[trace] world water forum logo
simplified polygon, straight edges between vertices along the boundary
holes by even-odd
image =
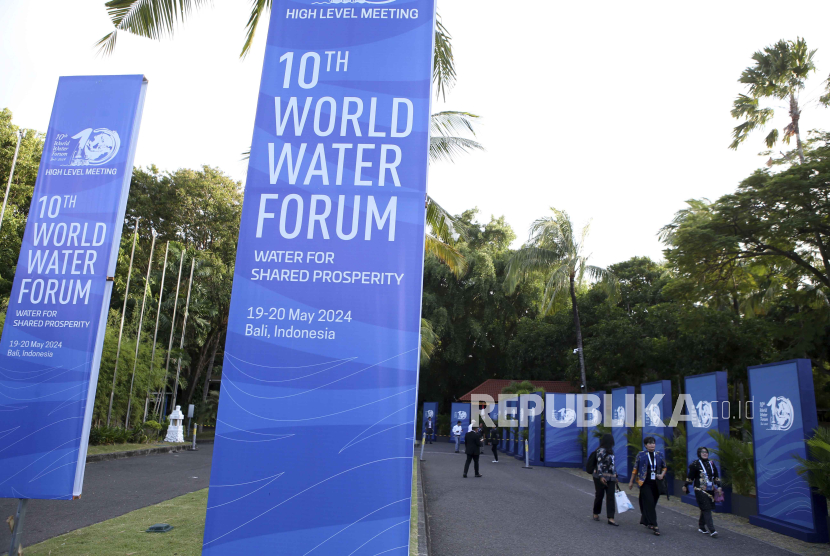
[[[118,152],[120,147],[120,139],[117,132],[106,128],[88,128],[71,137],[78,141],[70,160],[70,166],[100,166],[112,160]]]
[[[618,406],[614,411],[612,422],[612,426],[617,427],[621,427],[625,425],[626,417],[626,411],[624,406]]]
[[[428,418],[432,418],[434,415],[434,411],[432,410],[427,410],[427,416]]]
[[[462,421],[466,419],[468,415],[466,411],[457,411],[456,414],[456,419]]]
[[[662,427],[663,425],[661,417],[661,411],[659,405],[651,403],[647,406],[645,410],[645,422],[646,426]]]
[[[699,401],[696,405],[696,415],[694,415],[693,424],[696,427],[705,428],[709,428],[712,423],[714,415],[713,413],[712,402],[704,401]]]
[[[561,426],[568,426],[576,421],[576,412],[572,409],[566,408],[565,408],[554,411],[554,420]]]
[[[789,398],[782,396],[773,396],[769,401],[760,403],[760,413],[761,425],[767,427],[767,430],[782,431],[788,431],[792,426],[795,419],[795,413],[794,408]]]

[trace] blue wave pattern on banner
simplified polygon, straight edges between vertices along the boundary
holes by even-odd
[[[812,500],[808,483],[796,473],[797,462],[792,456],[807,457],[802,415],[799,378],[795,361],[781,364],[750,369],[751,394],[754,400],[753,436],[757,466],[758,506],[759,514],[810,529],[814,528]]]
[[[352,2],[331,4],[281,0],[273,3],[255,123],[236,262],[203,550],[204,555],[278,553],[287,555],[406,554],[408,549],[412,464],[418,368],[426,180],[434,7],[432,0],[397,0],[381,7]]]
[[[545,424],[545,462],[561,464],[582,464],[582,447],[579,442],[579,435],[580,429],[577,425],[577,409],[581,404],[581,395],[558,393],[546,393],[546,404],[548,418]],[[552,413],[560,426],[554,426],[550,418]],[[567,407],[568,397],[572,400],[572,407]]]
[[[143,75],[94,77],[60,77],[24,235],[0,345],[0,498],[70,499],[81,494],[89,428],[112,283],[105,280],[114,271],[132,168],[133,147],[143,95]]]

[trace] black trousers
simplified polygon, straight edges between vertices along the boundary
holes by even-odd
[[[427,429],[426,434],[426,438],[429,444],[432,444],[433,429]]]
[[[710,533],[715,531],[715,527],[713,521],[713,515],[714,503],[712,498],[704,492],[696,490],[695,495],[700,511],[699,522],[699,529],[708,530]]]
[[[604,485],[600,479],[594,478],[595,492],[595,498],[593,508],[593,515],[600,515],[602,506],[603,498],[606,497],[606,511],[608,519],[614,519],[616,507],[615,502],[615,488],[616,482],[609,481]]]
[[[474,463],[474,467],[475,475],[479,475],[479,454],[467,454],[467,456],[464,468],[464,475],[466,476],[468,472],[470,465],[471,459]]]
[[[492,450],[495,461],[498,461],[498,445],[497,443],[493,443],[492,446]]]
[[[640,523],[648,526],[657,527],[657,520],[656,507],[659,496],[659,493],[656,481],[648,479],[640,486],[639,503],[641,514],[641,519]]]

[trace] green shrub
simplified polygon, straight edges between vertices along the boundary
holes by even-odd
[[[685,430],[683,427],[677,427],[673,429],[673,437],[670,439],[662,435],[658,435],[664,442],[666,451],[669,453],[668,460],[668,466],[675,479],[684,480],[687,474],[687,450]]]
[[[721,469],[721,481],[723,485],[732,487],[734,493],[745,496],[751,495],[755,484],[755,474],[753,450],[752,442],[745,442],[722,434],[714,430],[710,430],[708,434],[717,442],[718,447],[712,451],[720,463]]]
[[[830,429],[820,427],[814,431],[813,436],[805,442],[811,459],[807,460],[797,456],[792,456],[798,461],[797,472],[804,477],[810,486],[826,498],[830,498]]]

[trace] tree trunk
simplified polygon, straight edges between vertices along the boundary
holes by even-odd
[[[204,403],[207,399],[209,387],[216,356],[219,346],[221,342],[217,340],[214,344],[209,362],[206,373],[205,381],[203,387],[203,391],[202,400]]]
[[[192,375],[188,377],[189,381],[188,387],[186,392],[184,392],[183,406],[190,404],[203,368],[207,359],[206,356],[211,349],[213,344],[218,336],[218,334],[214,334],[209,337],[208,342],[204,345],[200,351],[198,362]]]
[[[797,144],[797,150],[800,162],[803,165],[805,161],[802,141],[801,141],[799,124],[800,112],[797,101],[794,94],[791,94],[790,99],[790,112],[792,131],[796,138]]]
[[[583,394],[587,393],[587,384],[583,348],[583,344],[581,328],[575,291],[575,281],[572,275],[570,279],[569,289],[572,302],[572,308],[577,342],[578,354],[580,366],[580,373],[582,385],[581,390]]]

